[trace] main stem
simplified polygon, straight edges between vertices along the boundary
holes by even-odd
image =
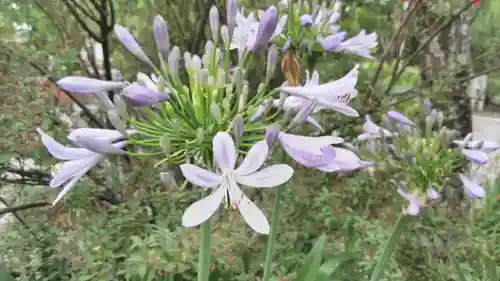
[[[274,246],[276,239],[277,230],[279,215],[280,204],[281,198],[281,187],[277,187],[275,192],[275,196],[273,206],[273,211],[272,216],[271,227],[269,236],[267,246],[264,265],[264,271],[262,281],[268,281],[271,275],[272,257],[273,259]]]
[[[210,261],[211,239],[211,225],[210,219],[201,224],[200,233],[199,259],[198,268],[198,274],[197,281],[208,281],[210,272]]]

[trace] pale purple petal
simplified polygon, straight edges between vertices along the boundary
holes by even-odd
[[[137,41],[129,31],[129,30],[122,26],[117,24],[115,24],[114,29],[115,34],[119,40],[124,46],[127,50],[135,56],[141,61],[153,67],[154,67],[154,65],[149,58],[144,52]]]
[[[424,109],[424,113],[428,115],[429,113],[430,115],[433,106],[432,101],[431,103],[430,99],[426,98],[423,102]]]
[[[311,26],[312,26],[313,21],[312,16],[308,14],[305,14],[300,17],[300,23],[301,27],[305,27],[307,28]]]
[[[251,174],[260,169],[266,160],[269,150],[269,148],[266,141],[260,141],[255,144],[252,147],[248,152],[241,165],[234,171],[239,175],[247,175]]]
[[[68,76],[57,81],[57,85],[64,90],[75,93],[87,94],[91,93],[104,92],[124,88],[127,84],[123,82],[107,81],[90,78],[86,77],[76,76]]]
[[[479,164],[480,165],[486,164],[488,161],[488,156],[486,153],[479,150],[463,149],[462,148],[462,152],[466,157],[466,158],[475,164]]]
[[[278,124],[271,124],[265,128],[265,132],[264,139],[269,147],[271,147],[278,138],[278,137],[280,133],[280,125]]]
[[[74,188],[79,179],[85,175],[94,165],[89,165],[82,170],[74,175],[72,179],[64,186],[61,192],[59,192],[55,200],[53,201],[52,206],[54,206],[66,195]],[[102,157],[96,157],[96,163],[100,161]]]
[[[268,234],[270,230],[270,227],[267,219],[261,210],[239,189],[237,190],[242,194],[238,197],[241,198],[237,204],[237,208],[239,209],[241,215],[247,224],[255,231],[261,234]]]
[[[427,195],[428,199],[432,200],[436,200],[440,198],[441,198],[441,196],[437,190],[432,187],[434,186],[430,185],[427,191]]]
[[[223,181],[221,176],[192,164],[180,164],[181,171],[185,178],[191,183],[198,186],[206,188],[210,188],[218,186]]]
[[[389,111],[387,114],[388,118],[389,118],[400,124],[412,126],[415,126],[415,123],[402,114],[396,111]]]
[[[86,168],[95,166],[99,161],[104,158],[96,155],[94,156],[80,159],[76,160],[72,160],[61,163],[55,165],[52,171],[52,178],[49,184],[50,187],[54,188],[59,186],[65,183]]]
[[[306,122],[309,123],[314,126],[322,132],[324,132],[324,130],[320,123],[315,119],[312,117],[310,116],[306,118]]]
[[[226,188],[218,188],[213,192],[209,195],[198,201],[189,206],[184,213],[182,217],[182,225],[186,227],[193,227],[199,225],[207,220],[216,212],[225,196],[226,196]]]
[[[347,34],[346,32],[338,32],[336,33],[331,35],[325,38],[318,38],[318,40],[322,46],[325,51],[332,52],[339,52],[343,50],[339,47]]]
[[[260,188],[269,188],[281,185],[288,181],[292,177],[294,170],[289,166],[285,164],[276,164],[278,165],[273,165],[251,174],[245,175],[236,175],[236,180],[237,182],[246,186]]]
[[[418,215],[420,210],[419,202],[418,201],[414,196],[410,194],[406,191],[402,189],[398,189],[398,193],[409,202],[409,204],[406,209],[407,214],[414,216]]]
[[[92,138],[97,138],[103,141],[106,141],[110,143],[124,138],[123,134],[116,130],[105,129],[91,128],[77,128],[79,129],[72,130],[67,137],[71,141],[76,144],[75,142],[77,137]]]
[[[133,83],[128,86],[123,90],[122,95],[122,99],[129,105],[133,107],[142,107],[154,105],[168,100],[170,98],[166,94],[152,90],[147,87],[141,85],[137,83]]]
[[[94,153],[85,149],[81,148],[72,148],[64,146],[55,140],[51,137],[47,135],[38,127],[37,132],[40,134],[42,142],[47,149],[50,154],[56,158],[62,160],[74,160],[83,158],[88,157],[94,155]]]
[[[377,47],[377,34],[375,33],[367,34],[363,29],[359,34],[341,43],[338,49],[346,52],[356,54],[368,58],[373,59],[370,49]]]
[[[125,143],[124,141],[116,144],[113,144],[107,141],[97,138],[93,138],[81,136],[77,136],[74,142],[77,145],[82,148],[88,149],[90,151],[101,154],[125,154],[125,150],[120,149],[124,147]]]
[[[464,190],[467,195],[472,198],[483,198],[485,195],[485,189],[481,186],[467,177],[462,174],[458,174],[463,184]]]
[[[228,169],[234,169],[237,157],[236,147],[233,140],[229,134],[225,132],[218,132],[213,140],[213,148],[214,160],[217,165],[221,168]]]

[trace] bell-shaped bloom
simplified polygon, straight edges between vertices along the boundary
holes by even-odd
[[[260,209],[245,195],[238,185],[239,184],[249,187],[262,188],[272,188],[283,184],[291,178],[294,171],[290,166],[283,164],[272,165],[260,170],[267,158],[269,148],[265,141],[257,142],[249,151],[240,166],[236,169],[237,151],[233,140],[227,132],[218,132],[213,140],[214,163],[218,166],[218,174],[191,164],[182,164],[180,168],[185,178],[191,183],[200,187],[212,189],[212,193],[206,197],[194,203],[187,208],[182,217],[182,224],[187,227],[197,226],[210,218],[219,208],[223,200],[227,206],[238,210],[248,225],[257,232],[263,234],[269,234],[270,227],[267,219]]]
[[[41,129],[37,129],[43,143],[51,155],[60,160],[65,161],[55,165],[52,170],[52,179],[50,183],[50,187],[55,188],[64,185],[63,189],[57,196],[53,203],[53,206],[58,202],[68,193],[72,190],[80,178],[105,158],[106,154],[122,154],[125,152],[121,149],[125,146],[125,141],[119,141],[125,137],[119,132],[114,130],[98,129],[89,129],[86,128],[73,130],[68,137],[78,148],[66,147],[44,133]]]
[[[300,25],[307,28],[312,26],[313,22],[313,20],[312,16],[308,14],[305,14],[300,17]]]
[[[407,206],[402,213],[413,216],[417,216],[420,212],[420,203],[417,197],[411,194],[406,190],[400,188],[399,190],[398,188],[398,193],[405,199],[407,200],[409,204]]]
[[[357,82],[358,70],[359,65],[356,65],[347,75],[338,80],[323,84],[310,86],[308,85],[296,87],[286,86],[281,87],[281,91],[291,95],[307,99],[315,99],[322,108],[329,108],[349,116],[359,116],[358,112],[347,104],[341,101],[345,99],[349,100],[358,93],[355,88]]]
[[[166,94],[159,92],[153,90],[145,86],[143,86],[137,83],[133,83],[128,86],[124,88],[121,96],[124,101],[129,105],[133,107],[140,107],[151,106],[168,100],[170,98]]]
[[[433,105],[430,99],[426,98],[425,100],[424,98],[423,105],[424,109],[424,113],[428,115],[430,114],[433,108]]]
[[[322,148],[329,146],[332,144],[338,144],[343,142],[342,138],[330,136],[313,137],[296,135],[280,132],[277,136],[277,140],[281,145],[284,151],[293,159],[297,162],[307,167],[317,167],[326,165],[332,161],[334,155],[325,152]],[[271,133],[266,130],[266,135]]]
[[[467,149],[465,148],[461,150],[462,154],[464,154],[468,160],[475,164],[482,165],[486,164],[488,161],[488,155],[484,152],[479,150]]]
[[[337,49],[344,52],[356,54],[360,56],[368,58],[373,59],[370,49],[377,47],[377,33],[366,34],[365,30],[362,30],[359,34],[342,42]]]
[[[349,172],[358,170],[367,167],[375,165],[375,162],[365,161],[361,160],[355,153],[347,149],[342,148],[338,148],[330,146],[326,146],[321,149],[324,155],[328,155],[331,157],[325,157],[331,159],[325,164],[320,166],[314,167],[320,170],[326,172]]]
[[[121,89],[127,86],[127,83],[123,82],[109,81],[95,79],[86,77],[76,76],[68,76],[57,81],[57,85],[64,90],[69,92],[85,94],[103,92],[114,90]]]
[[[387,117],[392,120],[399,124],[410,126],[415,126],[415,123],[408,118],[404,115],[396,111],[390,111],[388,112],[387,113]]]
[[[460,180],[462,181],[465,194],[471,198],[483,198],[485,195],[485,189],[477,183],[472,180],[464,175],[463,174],[459,174]]]
[[[364,133],[360,135],[359,135],[357,139],[361,141],[366,140],[371,140],[380,138],[385,137],[391,137],[395,135],[391,132],[377,125],[372,121],[370,116],[366,114],[365,118],[367,119],[363,125],[363,129]]]
[[[152,62],[142,49],[137,41],[129,31],[128,29],[120,25],[116,24],[115,24],[114,28],[115,34],[119,40],[127,50],[135,56],[141,61],[145,63],[146,63],[152,67],[154,67],[154,64]]]
[[[154,20],[153,29],[157,47],[159,52],[160,52],[164,60],[167,60],[170,50],[170,45],[168,27],[162,16],[158,15],[154,18]]]

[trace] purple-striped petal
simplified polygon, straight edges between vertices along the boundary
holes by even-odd
[[[213,147],[214,161],[220,168],[227,169],[234,169],[236,163],[237,155],[236,148],[233,140],[230,135],[226,132],[218,132],[213,140]]]
[[[185,178],[191,183],[198,186],[206,188],[212,188],[217,186],[223,181],[221,176],[192,164],[180,164],[181,171]]]
[[[281,185],[288,181],[292,177],[294,170],[289,166],[285,164],[277,164],[265,168],[257,172],[246,175],[236,175],[236,181],[239,183],[249,187],[264,188],[269,188]]]
[[[260,141],[253,145],[252,147],[248,152],[246,156],[241,164],[235,171],[238,175],[248,175],[253,173],[261,168],[267,158],[268,152],[269,152],[269,148],[266,141]]]

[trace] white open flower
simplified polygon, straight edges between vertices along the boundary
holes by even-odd
[[[91,169],[105,158],[106,154],[121,154],[125,153],[122,149],[125,145],[125,141],[114,143],[113,142],[125,138],[120,132],[114,130],[83,128],[72,131],[67,137],[76,145],[80,148],[66,147],[44,133],[41,129],[37,129],[43,143],[51,155],[60,160],[64,161],[57,164],[52,168],[52,178],[50,183],[50,187],[55,188],[65,184],[62,190],[57,196],[52,205],[57,203],[68,193],[73,189],[78,180],[86,174]]]
[[[228,208],[228,206],[238,209],[243,218],[250,227],[259,233],[268,234],[270,229],[268,221],[263,213],[241,190],[238,183],[248,187],[263,188],[275,187],[285,183],[292,177],[294,170],[289,166],[285,164],[272,165],[260,170],[268,155],[269,148],[265,141],[258,142],[251,148],[239,167],[235,169],[237,154],[236,148],[233,140],[227,132],[218,132],[213,140],[214,162],[219,167],[217,174],[191,164],[184,164],[180,166],[184,176],[189,182],[200,187],[213,189],[211,194],[189,206],[184,213],[182,219],[182,224],[187,227],[197,226],[210,218],[218,209],[223,200]]]

